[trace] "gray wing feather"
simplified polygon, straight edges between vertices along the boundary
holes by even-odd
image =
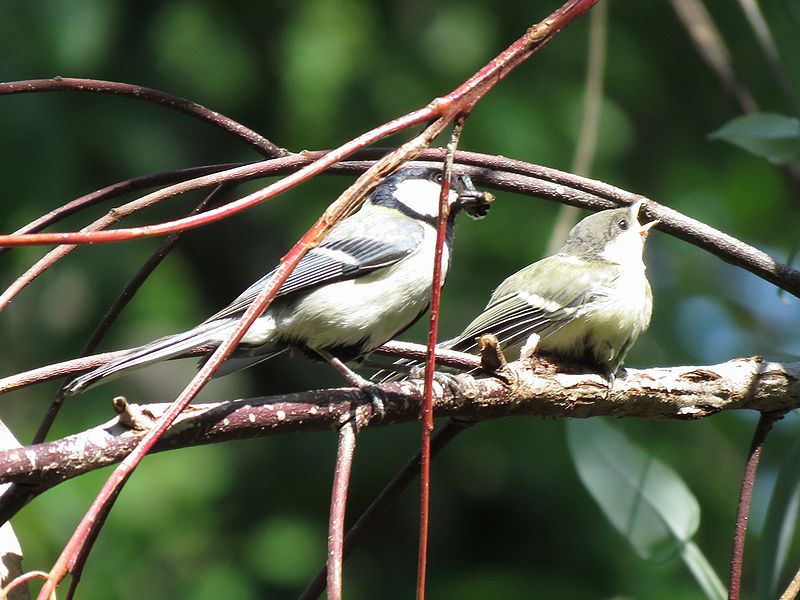
[[[523,344],[534,333],[542,337],[553,334],[573,319],[582,307],[594,300],[597,283],[603,279],[610,280],[618,276],[618,270],[601,263],[572,260],[564,264],[557,256],[545,258],[525,268],[506,279],[498,288],[486,308],[465,330],[454,343],[453,349],[472,352],[477,346],[474,338],[485,333],[493,333],[505,348]],[[570,285],[566,286],[562,284],[565,269],[569,271]],[[536,281],[537,287],[532,289],[530,283]]]
[[[303,258],[278,291],[276,298],[311,290],[324,285],[357,277],[378,269],[393,265],[413,253],[422,241],[424,234],[423,226],[403,216],[401,223],[393,223],[390,218],[386,224],[389,232],[403,234],[387,237],[364,237],[364,233],[377,235],[381,232],[360,231],[361,237],[347,237],[335,228],[327,238],[316,248],[311,249]],[[250,286],[230,305],[208,319],[208,321],[238,316],[249,306],[275,272],[273,270]]]
[[[555,311],[534,305],[518,294],[510,294],[489,305],[464,331],[452,344],[451,349],[466,352],[472,352],[477,348],[476,337],[488,333],[495,335],[503,348],[507,348],[522,344],[534,333],[543,337],[553,333],[569,322],[575,313],[576,308],[584,301],[582,297],[572,299],[568,304]]]

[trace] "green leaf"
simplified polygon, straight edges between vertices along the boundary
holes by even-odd
[[[633,444],[620,432],[602,420],[570,420],[567,430],[569,446],[580,478],[615,528],[625,536],[642,558],[654,561],[664,561],[675,555],[683,544],[691,539],[699,526],[700,510],[697,501],[679,476],[667,466]]]
[[[696,499],[681,478],[669,467],[631,442],[625,435],[601,419],[567,421],[567,440],[579,477],[614,527],[627,539],[642,558],[656,562],[664,561],[679,554],[710,600],[722,600],[726,597],[724,587],[705,557],[691,540],[700,525],[700,509]]]
[[[688,542],[682,548],[681,555],[685,563],[693,575],[700,585],[709,600],[726,600],[727,596],[727,592],[721,581],[713,569],[704,555],[694,542]]]
[[[774,164],[784,164],[800,158],[800,120],[775,113],[759,113],[735,118],[716,131],[710,134],[708,138],[723,140],[740,147],[758,156],[765,158]]]
[[[767,511],[761,540],[758,561],[757,597],[764,598],[776,597],[781,574],[786,564],[787,557],[796,528],[800,506],[800,442],[799,440],[783,458]]]

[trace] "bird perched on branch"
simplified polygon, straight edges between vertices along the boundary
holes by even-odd
[[[306,254],[279,290],[272,304],[257,318],[218,373],[225,374],[253,365],[290,349],[296,349],[311,357],[330,361],[356,384],[365,382],[341,363],[362,357],[412,325],[426,310],[430,302],[442,171],[436,167],[409,167],[398,170],[375,188],[358,211],[335,225],[321,243]],[[68,393],[77,393],[107,378],[150,364],[206,349],[209,354],[228,336],[244,312],[272,276],[274,270],[254,283],[229,305],[193,329],[163,338],[133,349],[123,356],[73,379],[65,388]],[[477,219],[485,216],[494,197],[476,189],[467,175],[454,175],[451,182],[442,283],[449,269],[455,219],[462,211]]]
[[[497,287],[484,310],[464,330],[458,337],[445,343],[447,348],[473,353],[477,346],[476,338],[487,333],[495,335],[508,358],[530,355],[533,351],[593,366],[612,379],[632,345],[649,324],[652,310],[652,294],[642,258],[645,237],[658,220],[641,225],[637,217],[643,200],[626,207],[598,212],[583,219],[570,232],[563,246],[556,254],[535,262],[510,276]]]
[[[474,354],[478,349],[478,338],[489,333],[496,337],[506,357],[512,360],[538,353],[585,364],[602,372],[611,382],[632,345],[649,324],[652,310],[652,295],[642,258],[645,237],[658,220],[641,225],[637,216],[643,201],[639,201],[627,207],[598,212],[585,218],[573,227],[561,249],[554,255],[541,259],[510,276],[497,287],[483,311],[456,338],[440,343],[438,347]],[[393,365],[406,372],[420,363],[404,359]],[[384,382],[396,378],[396,374],[387,376],[385,368],[373,378]]]

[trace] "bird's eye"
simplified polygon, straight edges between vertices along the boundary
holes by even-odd
[[[625,231],[629,228],[629,223],[626,219],[622,219],[617,222],[617,226],[618,226],[620,230]]]
[[[434,177],[434,181],[438,184],[441,184],[443,180],[443,176],[441,173],[437,173]]]

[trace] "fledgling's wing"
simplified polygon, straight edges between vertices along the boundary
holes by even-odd
[[[365,217],[362,211],[339,223],[321,243],[306,254],[278,291],[276,298],[309,291],[327,284],[359,277],[371,272],[397,263],[417,250],[424,237],[423,225],[409,218],[386,209],[374,207],[373,211],[380,211],[380,221],[376,222],[375,215]],[[252,302],[275,272],[273,270],[250,286],[228,306],[210,317],[207,322],[239,316]]]
[[[452,349],[465,352],[474,352],[477,347],[476,338],[487,333],[495,335],[504,349],[522,346],[533,333],[544,337],[557,331],[572,320],[593,297],[599,279],[615,276],[612,272],[597,268],[597,264],[574,257],[551,256],[532,264],[509,277],[497,288],[484,311],[474,319],[450,345]],[[564,285],[565,269],[568,269],[569,285]],[[537,286],[530,285],[534,280]]]
[[[475,354],[478,345],[476,338],[488,333],[494,334],[505,351],[524,345],[533,332],[542,337],[555,332],[569,322],[586,302],[590,301],[592,282],[596,274],[586,261],[580,259],[551,256],[530,265],[510,276],[497,287],[484,310],[456,338],[440,343],[437,347]],[[400,379],[399,370],[393,373],[390,367],[375,374],[372,379],[382,382]],[[575,283],[567,289],[562,284],[563,278],[564,260],[568,261],[571,281]],[[415,360],[403,359],[393,363],[402,366],[404,371],[421,363]],[[532,280],[537,282],[536,289],[531,286]]]

